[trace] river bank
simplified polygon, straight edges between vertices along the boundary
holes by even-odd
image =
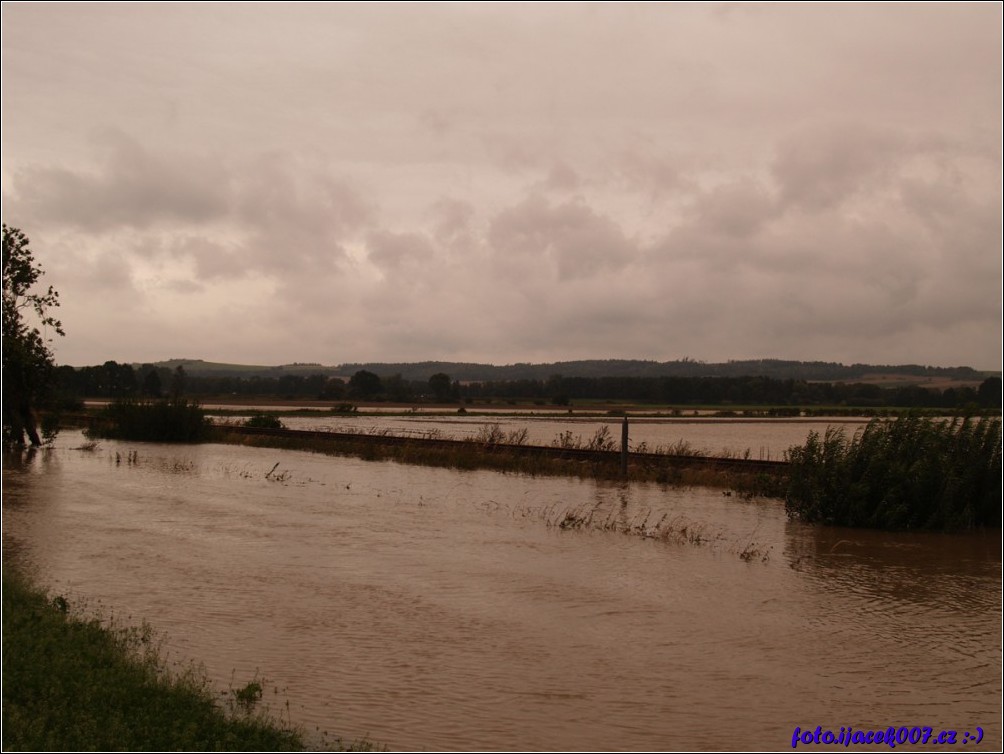
[[[3,750],[67,751],[80,750],[214,750],[294,751],[306,748],[302,733],[277,719],[258,712],[256,706],[265,691],[257,678],[222,695],[214,693],[205,677],[193,669],[170,671],[156,650],[149,627],[117,627],[79,616],[63,596],[51,597],[9,565],[3,571]]]

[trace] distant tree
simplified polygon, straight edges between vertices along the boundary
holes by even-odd
[[[41,266],[37,264],[29,247],[29,240],[22,230],[2,224],[3,307],[2,312],[3,429],[5,446],[24,446],[26,434],[32,446],[41,445],[42,439],[38,434],[35,412],[39,404],[50,396],[55,370],[54,357],[38,327],[49,328],[60,336],[64,334],[61,323],[49,312],[59,305],[58,294],[51,285],[43,292],[33,292],[34,286],[43,273]],[[36,324],[29,323],[24,317],[29,313],[34,316]]]
[[[991,408],[1001,408],[1002,404],[1002,379],[999,377],[989,377],[980,384],[977,394],[977,398],[980,406]]]
[[[382,380],[384,391],[390,401],[401,402],[409,401],[412,396],[412,392],[410,383],[404,379],[400,372]]]
[[[142,387],[143,395],[154,398],[160,398],[162,393],[162,383],[158,373],[155,369],[151,369],[143,379]]]
[[[452,384],[451,379],[446,373],[436,373],[431,376],[428,381],[429,388],[432,393],[436,401],[441,403],[450,400],[452,393]]]
[[[330,378],[324,385],[323,389],[320,394],[320,398],[326,400],[339,400],[345,397],[346,391],[346,385],[343,379],[337,378]]]
[[[554,405],[565,406],[569,405],[570,401],[568,394],[564,387],[564,380],[561,374],[554,374],[549,377],[546,382],[546,389]]]
[[[99,367],[89,368],[94,370],[97,383],[91,394],[100,396],[113,397],[128,397],[136,394],[138,386],[135,371],[130,364],[120,364],[114,361],[108,361]]]
[[[379,376],[372,372],[365,370],[359,370],[350,378],[349,385],[349,394],[353,397],[364,399],[371,399],[380,394],[383,390],[383,385]]]
[[[171,396],[176,400],[185,394],[186,386],[186,373],[182,365],[179,364],[176,368],[172,376],[171,389]]]

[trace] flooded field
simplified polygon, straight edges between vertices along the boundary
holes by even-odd
[[[753,459],[782,460],[789,447],[803,444],[810,432],[824,433],[829,426],[841,428],[850,436],[868,424],[864,419],[724,419],[700,418],[630,418],[630,449],[654,451],[684,445],[708,455],[731,455],[749,453]],[[387,434],[414,437],[436,437],[446,439],[467,439],[475,436],[484,426],[497,424],[506,433],[526,429],[528,444],[550,446],[562,433],[568,433],[573,441],[580,439],[584,444],[605,427],[619,447],[622,418],[603,419],[574,417],[509,416],[491,417],[477,416],[435,417],[418,414],[414,416],[333,416],[329,414],[315,417],[282,417],[283,424],[290,429],[341,432]],[[229,417],[218,421],[242,421],[238,418]]]
[[[200,660],[221,689],[263,674],[295,723],[351,738],[367,737],[395,749],[777,749],[790,747],[793,730],[917,726],[985,733],[979,750],[1001,746],[1001,535],[891,534],[806,526],[787,521],[779,501],[745,501],[718,491],[437,469],[294,452],[220,445],[178,446],[104,441],[89,451],[80,432],[63,432],[54,447],[23,463],[5,463],[3,479],[3,548],[53,591],[124,618],[146,619],[167,637],[165,649],[174,661]]]

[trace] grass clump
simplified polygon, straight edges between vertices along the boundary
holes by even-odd
[[[785,504],[790,517],[805,521],[856,527],[904,530],[914,529],[955,530],[1001,526],[1002,461],[1000,420],[987,418],[945,421],[913,415],[890,421],[874,419],[851,439],[841,430],[828,429],[825,434],[811,433],[805,445],[789,450],[790,475]]]
[[[207,439],[209,424],[203,410],[195,401],[189,402],[185,398],[149,402],[128,400],[117,401],[103,408],[87,433],[92,436],[126,440],[161,442],[199,442]]]
[[[301,733],[253,709],[254,688],[236,700],[243,703],[227,712],[218,705],[205,677],[193,671],[174,675],[165,668],[151,642],[149,629],[107,629],[97,620],[74,618],[64,597],[51,599],[6,566],[3,573],[3,706],[2,744],[5,750],[302,750],[305,746]]]

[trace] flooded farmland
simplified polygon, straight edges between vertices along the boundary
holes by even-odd
[[[793,729],[925,726],[986,733],[979,749],[1001,746],[1001,535],[894,534],[807,526],[787,521],[780,501],[744,500],[718,490],[446,470],[287,451],[209,444],[190,447],[107,441],[91,448],[79,432],[63,432],[54,448],[3,468],[3,544],[5,553],[34,571],[38,581],[75,603],[149,623],[166,637],[165,651],[173,661],[199,661],[221,689],[262,674],[280,691],[273,703],[304,729],[375,741],[394,749],[773,749],[790,747]]]
[[[630,446],[632,450],[653,451],[684,447],[709,455],[741,455],[748,452],[751,458],[766,460],[782,460],[789,447],[803,444],[810,432],[824,433],[830,427],[841,429],[850,436],[867,425],[865,419],[775,419],[641,418],[631,417],[630,422]],[[561,435],[567,435],[570,441],[586,443],[604,427],[619,444],[622,418],[564,417],[541,415],[479,416],[385,416],[370,414],[335,416],[318,412],[318,416],[282,417],[281,421],[288,429],[368,434],[386,434],[416,438],[430,437],[461,440],[475,437],[483,428],[497,426],[507,434],[526,431],[526,443],[546,446],[556,442]],[[242,421],[231,416],[217,421]]]

